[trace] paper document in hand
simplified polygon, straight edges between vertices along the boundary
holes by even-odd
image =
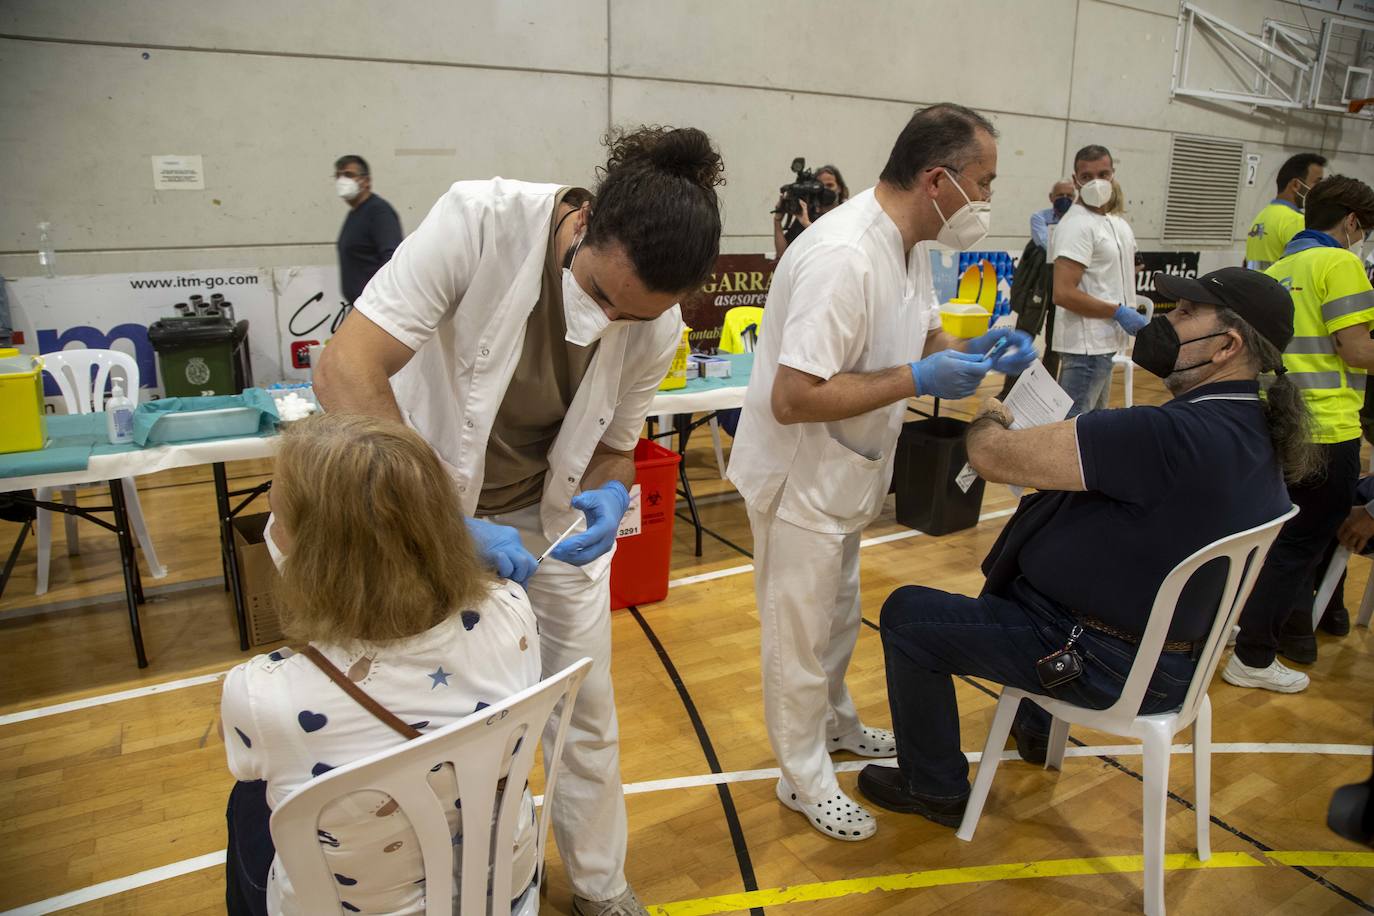
[[[1024,429],[1061,421],[1066,417],[1072,406],[1073,400],[1046,370],[1038,359],[1019,376],[1004,402],[1014,419],[1011,429]]]

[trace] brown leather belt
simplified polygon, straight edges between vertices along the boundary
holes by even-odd
[[[1083,628],[1097,632],[1120,639],[1134,645],[1139,645],[1141,637],[1122,630],[1095,618],[1080,615],[1078,622]],[[1165,641],[1161,651],[1175,653],[1193,653],[1196,644],[1188,641]]]

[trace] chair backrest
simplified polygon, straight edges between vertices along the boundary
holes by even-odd
[[[1281,527],[1299,511],[1294,505],[1284,515],[1251,529],[1220,539],[1177,564],[1165,579],[1155,597],[1150,616],[1120,698],[1104,713],[1104,718],[1121,726],[1124,734],[1130,734],[1129,725],[1137,717],[1147,687],[1156,667],[1182,592],[1197,571],[1213,561],[1223,559],[1227,562],[1226,579],[1214,621],[1199,658],[1194,676],[1178,714],[1184,726],[1193,720],[1207,691],[1231,630],[1243,608],[1269,550]]]
[[[68,414],[103,412],[106,391],[111,370],[119,370],[124,376],[125,394],[136,406],[139,400],[140,375],[136,361],[127,354],[117,350],[84,348],[50,352],[41,355],[44,370],[53,377],[64,399]]]
[[[758,331],[761,327],[764,308],[756,306],[736,306],[727,310],[722,320],[721,351],[730,353],[751,352],[753,344],[757,342]],[[752,325],[754,329],[752,342],[746,339],[746,331]]]
[[[320,813],[333,801],[363,790],[381,791],[396,802],[417,836],[424,866],[426,916],[452,915],[454,849],[462,849],[460,913],[464,916],[510,911],[512,861],[523,793],[542,731],[561,700],[556,737],[545,779],[545,792],[536,840],[537,881],[542,872],[548,821],[565,734],[578,691],[592,661],[585,658],[536,685],[435,732],[355,762],[335,768],[292,792],[273,812],[270,823],[276,851],[298,898],[313,912],[338,911],[338,889],[317,835]],[[449,831],[448,810],[429,784],[431,772],[447,762],[457,781],[463,842],[455,847]],[[511,790],[505,792],[492,831],[499,781],[504,776]]]

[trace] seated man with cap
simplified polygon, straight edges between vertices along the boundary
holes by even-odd
[[[1300,395],[1280,374],[1260,398],[1259,375],[1282,370],[1282,352],[1293,334],[1291,297],[1273,278],[1241,268],[1226,268],[1196,279],[1158,275],[1155,288],[1179,304],[1138,332],[1133,358],[1144,369],[1163,378],[1174,399],[1162,405],[1093,412],[1059,423],[1014,431],[1007,407],[991,399],[973,422],[966,438],[970,463],[985,480],[1037,488],[1040,492],[1025,498],[983,564],[987,584],[977,598],[912,585],[897,589],[880,612],[889,698],[896,736],[898,768],[870,764],[860,773],[859,788],[870,801],[884,808],[957,827],[970,790],[952,674],[972,675],[1091,708],[1107,708],[1119,698],[1159,586],[1177,563],[1216,540],[1272,520],[1290,509],[1284,475],[1305,474],[1313,462]],[[1141,710],[1148,714],[1177,708],[1184,698],[1212,625],[1226,576],[1221,563],[1203,568],[1185,588]],[[1025,702],[1012,729],[1020,757],[1043,763],[1049,729],[1048,714]],[[1083,662],[1079,676],[1047,688],[1037,674],[1037,661],[1071,644]]]

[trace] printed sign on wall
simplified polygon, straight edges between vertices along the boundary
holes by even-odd
[[[276,326],[281,346],[278,363],[281,373],[274,379],[301,381],[310,380],[310,356],[333,335],[345,317],[346,306],[341,293],[339,273],[337,267],[310,266],[277,269],[273,271],[273,283],[277,299]]]
[[[155,190],[204,190],[205,186],[202,158],[200,155],[159,155],[151,157]]]
[[[684,323],[691,329],[690,342],[694,350],[711,350],[718,347],[725,313],[732,308],[740,306],[764,307],[777,260],[760,254],[730,254],[718,256],[712,274],[699,290],[681,303]]]
[[[274,294],[268,270],[215,270],[27,278],[5,281],[15,329],[22,338],[21,351],[38,354],[78,347],[121,350],[132,356],[138,365],[143,398],[160,396],[162,390],[154,351],[148,337],[147,325],[175,314],[175,303],[188,301],[193,293],[207,298],[220,292],[233,306],[235,320],[249,320],[249,345],[256,383],[267,384],[281,377]],[[52,399],[59,395],[52,378],[45,379],[46,393]]]

